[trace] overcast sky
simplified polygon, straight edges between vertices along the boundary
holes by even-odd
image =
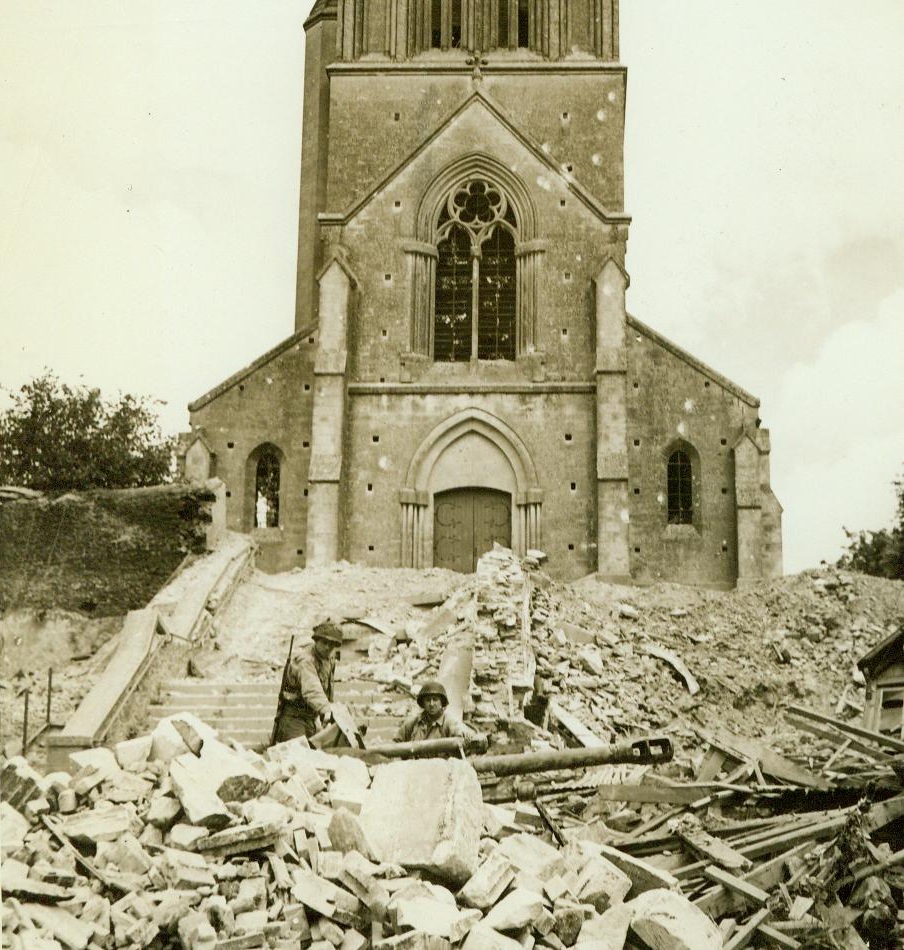
[[[629,67],[625,209],[633,216],[628,255],[630,312],[763,399],[761,417],[773,436],[772,481],[785,510],[785,566],[792,572],[838,556],[847,527],[878,528],[890,524],[895,505],[891,483],[904,465],[904,8],[903,0],[621,0],[621,59]],[[311,0],[2,0],[0,24],[0,384],[15,389],[48,366],[66,380],[160,397],[167,430],[187,429],[185,404],[292,332],[304,43],[302,25]]]

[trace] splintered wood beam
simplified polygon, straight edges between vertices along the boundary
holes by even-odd
[[[766,922],[771,914],[770,908],[762,908],[753,915],[752,917],[736,930],[731,938],[728,942],[724,943],[723,950],[739,950],[747,945],[754,936],[762,924]]]
[[[704,876],[715,883],[722,885],[753,903],[762,906],[766,904],[769,898],[769,893],[756,885],[744,879],[730,873],[723,868],[715,865],[709,865],[703,869]]]
[[[837,719],[800,706],[790,705],[785,708],[788,712],[805,719],[830,725],[843,732],[857,737],[867,739],[880,746],[899,752],[904,752],[904,740],[899,739],[849,723]]]

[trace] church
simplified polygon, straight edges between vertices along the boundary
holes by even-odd
[[[373,566],[473,570],[478,557],[497,541],[519,554],[542,549],[550,575],[566,581],[592,573],[618,583],[677,582],[726,590],[782,574],[781,508],[770,487],[770,441],[759,419],[759,400],[626,311],[626,249],[631,219],[625,210],[623,155],[627,70],[619,61],[618,0],[316,0],[304,26],[306,37],[295,325],[291,336],[190,404],[191,432],[182,437],[182,465],[186,479],[220,478],[226,486],[228,526],[256,537],[260,566],[272,572],[345,560]]]

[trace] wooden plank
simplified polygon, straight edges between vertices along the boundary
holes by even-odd
[[[789,861],[811,847],[811,842],[805,841],[770,859],[759,864],[742,879],[765,890],[776,887],[783,878]],[[729,913],[742,906],[740,898],[722,885],[719,885],[693,902],[710,917],[717,918]]]
[[[697,729],[701,736],[712,745],[737,758],[758,762],[763,771],[780,779],[793,784],[825,790],[829,789],[829,783],[821,776],[815,774],[778,754],[760,742],[722,730],[713,735]]]
[[[720,867],[713,865],[709,865],[703,869],[704,876],[715,883],[721,884],[730,890],[745,898],[754,904],[765,905],[770,897],[769,893],[756,885],[732,874]]]
[[[872,833],[884,827],[904,814],[904,793],[871,806],[864,819],[864,827],[867,832]]]
[[[789,712],[806,719],[830,725],[843,732],[857,737],[867,739],[882,747],[899,752],[904,752],[904,740],[899,739],[836,719],[836,718],[821,714],[807,708],[794,705],[790,705],[785,709]]]
[[[892,758],[891,754],[883,751],[875,746],[864,741],[860,741],[856,737],[847,735],[833,726],[817,723],[786,711],[785,716],[785,721],[794,727],[832,743],[837,746],[845,744],[848,749],[861,753],[876,761],[882,761]],[[830,762],[840,753],[837,748]],[[829,767],[828,761],[824,769]]]
[[[548,708],[550,716],[579,742],[585,748],[596,748],[610,745],[605,740],[596,735],[583,723],[577,717],[570,713],[553,700],[549,703]]]
[[[706,782],[717,777],[721,771],[728,757],[723,751],[710,747],[697,773],[696,778],[698,782]]]
[[[724,944],[723,950],[739,950],[747,945],[754,936],[760,926],[766,922],[771,914],[770,908],[763,908],[758,911],[745,923],[736,931],[729,941]]]
[[[674,832],[692,851],[707,860],[729,869],[749,870],[752,863],[748,858],[721,840],[711,835],[702,827],[697,819],[688,820],[691,816],[675,826]]]
[[[761,923],[758,928],[759,933],[771,940],[777,946],[794,950],[803,946],[799,941],[765,923]]]
[[[666,802],[674,804],[692,804],[711,792],[720,791],[719,786],[705,785],[683,786],[679,785],[671,786],[648,784],[613,784],[599,786],[594,795],[594,800],[610,802]]]

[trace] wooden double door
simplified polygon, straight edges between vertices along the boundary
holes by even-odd
[[[481,488],[461,488],[438,493],[434,497],[434,566],[469,573],[475,570],[478,557],[492,549],[494,542],[511,547],[511,495],[505,492]]]

